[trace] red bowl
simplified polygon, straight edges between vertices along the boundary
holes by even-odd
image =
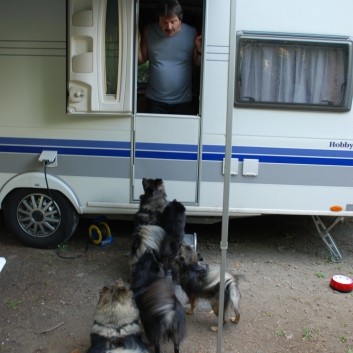
[[[347,293],[352,291],[353,289],[353,279],[349,277],[342,275],[334,275],[331,279],[330,283],[330,287],[337,291]]]

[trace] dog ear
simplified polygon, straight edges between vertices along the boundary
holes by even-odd
[[[124,286],[125,284],[122,278],[120,276],[119,278],[115,280],[115,284],[119,286]]]
[[[105,286],[100,290],[99,294],[101,295],[110,291],[110,287],[106,286]]]
[[[159,186],[163,184],[163,180],[161,178],[157,178],[156,180],[155,178],[155,182],[156,186]]]
[[[142,185],[145,192],[146,190],[146,189],[149,183],[148,184],[148,179],[144,178],[142,180]]]

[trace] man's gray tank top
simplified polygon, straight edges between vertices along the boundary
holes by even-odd
[[[192,74],[193,52],[194,40],[196,36],[196,29],[186,24],[182,23],[180,31],[170,37],[166,36],[160,28],[158,23],[152,23],[147,28],[147,45],[149,64],[149,81],[145,94],[147,98],[160,102],[171,104],[185,103],[192,101]]]

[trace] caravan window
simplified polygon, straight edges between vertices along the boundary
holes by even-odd
[[[118,4],[116,0],[108,0],[107,3],[106,19],[105,30],[105,91],[107,95],[111,95],[115,98],[117,94],[118,84],[119,54],[121,50],[119,47],[120,40],[119,39],[119,13]]]
[[[67,88],[68,92],[67,109],[68,114],[110,113],[116,116],[125,116],[132,113],[133,105],[133,73],[134,57],[133,53],[134,27],[134,3],[130,0],[103,0],[99,1],[87,0],[67,0],[68,24],[68,77]]]
[[[351,80],[352,42],[346,38],[337,37],[319,38],[311,36],[303,37],[276,34],[270,35],[242,32],[238,36],[237,82],[235,102],[238,105],[266,107],[318,109],[323,110],[349,110],[351,105]]]

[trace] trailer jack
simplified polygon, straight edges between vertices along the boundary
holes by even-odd
[[[331,260],[335,262],[339,262],[342,260],[342,256],[334,241],[329,232],[332,228],[338,224],[338,223],[343,221],[344,217],[338,217],[333,221],[329,227],[326,227],[324,223],[322,221],[318,216],[312,216],[315,225],[320,236],[326,245],[329,250],[331,254]]]

